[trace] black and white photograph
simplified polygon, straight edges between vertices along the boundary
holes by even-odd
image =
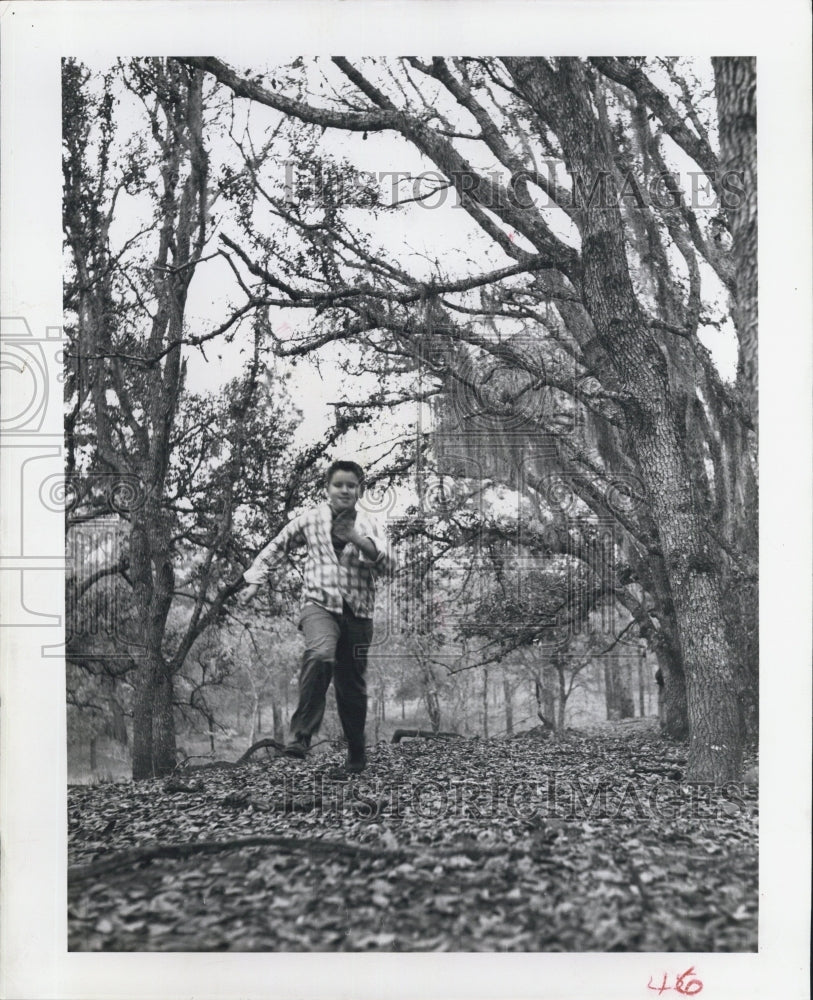
[[[669,47],[669,35],[639,54],[604,55],[600,37],[549,50],[542,35],[521,45],[425,43],[416,56],[346,40],[344,49],[289,32],[284,47],[184,44],[182,32],[134,55],[128,44],[63,48],[49,78],[58,88],[59,184],[42,211],[59,210],[61,313],[45,331],[3,302],[3,366],[20,378],[4,422],[4,471],[25,485],[10,509],[20,515],[4,587],[19,600],[20,626],[48,625],[46,591],[59,594],[59,627],[32,648],[58,682],[60,770],[46,779],[59,793],[57,948],[68,962],[213,953],[281,959],[286,953],[380,957],[379,996],[441,996],[427,989],[401,993],[393,982],[416,954],[546,962],[556,954],[637,957],[628,993],[731,996],[723,959],[756,960],[778,944],[761,843],[766,821],[797,846],[810,734],[795,731],[781,766],[800,780],[790,812],[766,816],[764,755],[776,760],[777,708],[809,696],[803,649],[788,650],[779,589],[809,618],[809,597],[776,575],[807,554],[810,524],[777,524],[776,381],[777,328],[762,312],[764,240],[776,256],[775,173],[763,180],[765,109],[775,72],[753,49]],[[34,506],[62,528],[62,563],[37,549]],[[208,996],[313,996],[293,978],[287,992],[255,993],[221,981]],[[765,556],[765,476],[772,523],[787,549]],[[788,494],[808,480],[809,454],[785,470]],[[44,714],[26,729],[32,743],[50,726]]]

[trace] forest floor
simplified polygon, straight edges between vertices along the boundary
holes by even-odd
[[[342,784],[328,779],[326,771],[343,761],[343,751],[333,747],[301,763],[276,755],[235,768],[183,770],[172,779],[69,788],[69,949],[80,951],[755,951],[757,946],[758,801],[753,783],[717,789],[684,783],[685,747],[663,741],[648,720],[602,726],[552,739],[535,732],[500,739],[408,740],[371,747],[368,771]]]

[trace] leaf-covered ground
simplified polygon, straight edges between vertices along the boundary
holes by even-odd
[[[367,773],[344,784],[328,780],[326,770],[343,760],[337,748],[301,764],[279,756],[229,769],[182,772],[174,780],[72,787],[69,793],[69,947],[74,950],[471,951],[750,951],[757,946],[757,791],[753,784],[715,790],[683,782],[684,747],[663,742],[645,721],[550,740],[533,733],[506,739],[410,740],[373,747]]]

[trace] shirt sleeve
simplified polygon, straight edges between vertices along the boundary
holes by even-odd
[[[305,520],[305,515],[300,515],[292,520],[259,552],[251,566],[244,572],[243,576],[247,583],[252,585],[262,583],[270,568],[282,558],[290,546],[304,537],[303,531]]]
[[[360,563],[373,567],[375,575],[391,575],[395,568],[393,557],[388,551],[387,543],[378,525],[373,519],[365,517],[358,525],[358,532],[373,542],[378,552],[376,559],[369,559],[362,550],[358,549]]]

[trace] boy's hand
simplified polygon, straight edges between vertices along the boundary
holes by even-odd
[[[257,594],[260,588],[258,584],[251,584],[239,593],[238,601],[242,605],[247,605]]]

